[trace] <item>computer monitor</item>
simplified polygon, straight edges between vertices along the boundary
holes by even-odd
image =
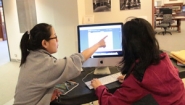
[[[104,48],[99,48],[88,60],[83,63],[83,67],[96,67],[94,74],[110,74],[109,66],[117,66],[122,59],[123,56],[122,51],[122,44],[121,46],[122,40],[122,36],[123,32],[122,31],[123,27],[123,23],[105,23],[103,24],[97,24],[83,25],[79,25],[77,26],[78,36],[78,52],[80,53],[84,51],[86,49],[92,46],[104,37],[107,36],[105,40],[106,44],[106,47]]]
[[[163,12],[163,14],[172,14],[173,10],[172,12],[172,9],[168,8],[169,9],[164,9]]]
[[[168,8],[161,8],[159,9],[160,13],[165,14],[172,14],[172,9]]]
[[[159,8],[159,13],[163,13],[163,11],[164,9],[168,9],[169,8]]]
[[[183,5],[182,8],[182,12],[185,12],[185,5]]]

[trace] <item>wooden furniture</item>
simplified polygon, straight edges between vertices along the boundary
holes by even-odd
[[[176,13],[172,13],[172,16],[185,16],[185,12],[178,12]],[[153,14],[157,17],[159,17],[159,14]],[[185,20],[185,19],[181,19],[184,20]],[[161,16],[162,18],[162,15]]]
[[[163,6],[159,7],[154,7],[154,14],[155,14],[159,13],[159,9],[162,8],[171,8],[173,11],[173,15],[176,16],[183,16],[184,15],[185,17],[185,14],[182,13],[181,15],[182,7],[185,6],[185,3],[183,6],[183,3],[170,3],[168,4],[164,4]]]
[[[174,16],[185,16],[185,12],[178,12],[174,14],[172,15]],[[184,20],[185,20],[185,19],[181,19]]]
[[[170,3],[168,4],[164,4],[163,8],[164,7],[168,7],[173,9],[175,13],[176,12],[181,12],[183,5],[183,3]]]
[[[177,27],[177,30],[180,34],[181,30],[181,20],[184,20],[185,18],[185,16],[175,16],[171,19],[174,20],[178,21],[177,22],[177,25],[171,25],[171,27]],[[158,17],[157,16],[156,21],[162,21],[164,19],[162,17]]]
[[[3,33],[3,28],[1,16],[1,11],[0,14],[0,39],[5,40]]]

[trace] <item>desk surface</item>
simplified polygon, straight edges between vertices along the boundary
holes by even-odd
[[[172,16],[185,16],[185,11],[181,12],[174,13],[173,11]],[[158,17],[163,16],[163,14],[157,13],[159,14],[153,14]]]
[[[88,86],[87,88],[84,82],[82,82],[82,78],[86,76],[86,74],[87,74],[93,71],[95,69],[93,68],[85,68],[83,72],[76,78],[72,80],[79,83],[79,86],[78,86],[73,90],[64,96],[59,97],[59,99],[58,100],[51,103],[51,105],[78,105],[90,102],[97,100],[97,98],[93,89],[92,90],[88,89]],[[181,67],[176,65],[176,61],[173,59],[171,59],[172,63],[179,69],[179,74],[180,78],[185,78],[185,67]],[[110,92],[113,93],[118,87],[119,89],[120,84],[119,82],[113,82],[113,83],[106,85]],[[94,78],[98,78],[103,76],[97,76],[92,73],[93,74],[88,75],[84,81],[88,81],[93,79]],[[110,67],[111,73],[115,73],[118,72],[117,68],[115,67]]]
[[[56,101],[51,103],[51,105],[78,105],[90,102],[97,100],[97,98],[95,94],[94,89],[90,90],[85,84],[82,80],[82,78],[84,78],[88,73],[92,72],[92,73],[85,78],[84,81],[89,81],[93,79],[94,78],[104,77],[102,76],[94,75],[93,73],[94,69],[96,69],[92,67],[90,68],[84,68],[84,69],[81,74],[76,78],[72,80],[79,83],[79,86],[78,86],[73,90],[69,92],[69,93],[64,96],[58,97],[60,98]],[[110,92],[114,93],[113,92],[118,88],[119,88],[120,84],[119,82],[113,82],[113,83],[106,85],[109,90],[110,88]],[[113,73],[119,72],[117,68],[115,67],[109,67],[109,68],[112,74]]]
[[[185,16],[173,16],[172,20],[181,19],[185,19]],[[156,17],[156,20],[162,20],[164,18],[162,17]]]

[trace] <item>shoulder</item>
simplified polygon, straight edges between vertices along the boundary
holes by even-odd
[[[31,51],[30,52],[28,56],[28,59],[43,60],[45,60],[48,59],[46,60],[53,59],[57,59],[48,52],[46,50],[40,49],[41,50]]]
[[[146,84],[156,84],[161,85],[159,84],[163,81],[166,81],[172,78],[173,78],[175,77],[173,76],[178,77],[177,69],[174,66],[171,61],[169,57],[166,53],[161,53],[161,55],[159,56],[163,57],[163,60],[162,58],[158,64],[155,64],[151,65],[146,69],[143,79],[143,81],[141,82],[145,83],[146,81]]]
[[[24,65],[24,67],[32,69],[35,68],[46,68],[52,65],[52,63],[54,63],[57,59],[50,54],[43,50],[39,50],[35,51],[30,51],[29,55],[27,56],[26,61]]]

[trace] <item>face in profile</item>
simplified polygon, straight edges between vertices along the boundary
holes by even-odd
[[[58,48],[58,41],[55,31],[53,27],[51,27],[50,32],[51,30],[51,35],[48,41],[45,41],[45,42],[43,46],[50,54],[56,53]]]

